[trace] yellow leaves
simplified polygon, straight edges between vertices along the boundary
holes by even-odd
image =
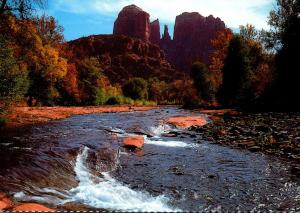
[[[42,61],[44,65],[44,70],[46,77],[50,78],[50,79],[56,81],[54,80],[62,79],[67,73],[67,60],[62,58],[59,56],[59,52],[54,48],[50,46],[45,46],[43,50],[43,52],[41,52],[42,57]]]
[[[40,73],[40,75],[44,77],[50,82],[54,82],[66,76],[68,67],[67,60],[61,57],[60,56],[58,50],[53,47],[49,46],[44,46],[46,47],[41,47],[40,50],[37,55],[34,55],[30,58],[32,59],[30,63],[31,63],[35,71],[35,72]]]

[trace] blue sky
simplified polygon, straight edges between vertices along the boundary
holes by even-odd
[[[267,23],[268,12],[275,7],[275,0],[55,0],[53,1],[48,1],[48,5],[46,9],[46,13],[53,16],[58,20],[59,24],[63,26],[65,30],[64,32],[66,40],[70,40],[94,34],[111,34],[113,30],[113,24],[120,10],[125,6],[132,4],[139,6],[151,15],[151,21],[159,17],[161,24],[161,28],[165,24],[169,24],[170,33],[173,33],[174,24],[176,16],[184,12],[198,12],[206,17],[211,14],[216,17],[220,17],[225,22],[227,26],[233,29],[238,29],[239,25],[244,25],[248,23],[254,24],[259,29],[264,28],[268,28]]]

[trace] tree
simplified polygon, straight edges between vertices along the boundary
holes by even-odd
[[[214,48],[214,50],[211,56],[211,64],[209,65],[209,69],[212,73],[213,77],[213,83],[218,91],[222,83],[223,79],[223,75],[222,70],[224,66],[224,61],[227,55],[228,51],[228,47],[233,35],[232,31],[229,29],[224,29],[226,30],[219,31],[215,39],[211,40],[211,42]]]
[[[261,44],[250,36],[246,36],[242,32],[242,35],[235,35],[231,41],[228,50],[228,54],[224,62],[223,75],[224,75],[223,84],[218,95],[221,102],[224,106],[234,106],[249,107],[256,103],[263,94],[270,81],[270,68],[268,63],[269,57],[264,52]]]
[[[157,78],[152,78],[148,80],[149,92],[149,99],[153,101],[160,102],[166,101],[167,98],[165,92],[166,94],[167,89],[167,85],[165,81],[161,81]]]
[[[134,100],[147,100],[148,98],[148,85],[146,81],[142,78],[131,78],[123,87],[123,92],[125,96],[133,99]]]
[[[259,33],[258,32],[255,28],[254,25],[250,24],[248,24],[245,26],[241,25],[240,28],[240,33],[239,33],[244,39],[249,40],[257,40],[258,38]]]
[[[13,55],[13,52],[9,45],[3,36],[0,36],[0,114],[3,114],[10,104],[20,101],[24,96],[27,91],[28,86],[28,82],[27,73],[26,67],[19,66]]]
[[[79,77],[79,85],[81,96],[82,104],[87,105],[92,105],[99,104],[97,98],[98,100],[100,95],[101,97],[101,92],[98,92],[101,90],[109,83],[105,75],[104,75],[100,65],[97,59],[92,57],[93,58],[86,58],[82,60],[76,62],[79,74],[78,79]]]
[[[80,93],[79,88],[78,81],[79,83],[78,76],[78,71],[75,64],[73,63],[67,65],[67,73],[63,79],[62,80],[60,86],[59,91],[62,97],[61,100],[61,104],[66,105],[76,105],[81,103]]]
[[[224,63],[223,74],[224,75],[223,80],[223,84],[220,90],[219,94],[219,98],[221,102],[224,106],[231,106],[237,104],[237,97],[240,90],[243,87],[245,87],[250,85],[242,85],[242,83],[247,84],[244,80],[247,75],[247,73],[251,71],[249,64],[250,60],[247,58],[249,51],[244,39],[240,36],[235,35],[231,41],[228,50],[228,54],[226,58]]]
[[[277,51],[281,49],[283,44],[282,42],[284,37],[285,37],[287,26],[289,26],[290,25],[291,17],[299,17],[299,0],[276,0],[276,8],[270,12],[269,17],[268,23],[271,27],[272,28],[268,31],[264,31],[263,34],[263,38],[265,42],[267,47],[271,49],[275,49]]]
[[[14,14],[22,19],[28,18],[32,13],[33,12],[35,7],[43,7],[45,2],[43,1],[45,0],[0,0],[0,15],[4,14],[3,13],[8,11],[14,13]]]
[[[197,62],[192,65],[192,67],[191,76],[194,82],[194,84],[198,91],[199,96],[202,100],[206,101],[210,101],[214,98],[215,94],[215,90],[214,86],[212,82],[212,78],[213,78],[212,74],[208,69],[206,65],[200,62]]]
[[[299,66],[300,34],[300,0],[278,0],[277,2],[278,6],[276,10],[271,12],[270,23],[273,28],[273,32],[277,33],[275,38],[281,44],[281,48],[279,49],[275,59],[277,72],[278,77],[274,92],[279,95],[279,102],[282,107],[295,110],[300,110],[300,105],[298,100],[300,97],[299,93],[300,89],[299,83],[300,77]]]
[[[37,54],[32,57],[30,77],[31,79],[31,83],[30,87],[29,92],[30,99],[35,98],[41,105],[52,105],[56,104],[60,96],[57,86],[66,75],[67,73],[67,60],[61,57],[59,51],[53,47],[46,45],[48,46],[41,47],[37,53]]]
[[[44,45],[51,45],[56,46],[64,41],[63,31],[63,27],[58,24],[54,17],[50,16],[42,15],[41,17],[37,17],[33,20],[35,24],[40,37],[41,37],[42,41]]]

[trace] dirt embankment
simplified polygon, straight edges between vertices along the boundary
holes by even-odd
[[[153,109],[158,107],[142,106],[103,106],[99,107],[16,107],[9,117],[9,121],[6,128],[12,128],[41,123],[44,123],[52,120],[63,119],[75,115],[79,115],[97,113],[115,113],[119,112],[140,111],[144,111]]]

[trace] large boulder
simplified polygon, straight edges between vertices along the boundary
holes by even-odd
[[[150,26],[150,15],[135,5],[131,5],[124,7],[120,13],[119,14],[117,19],[114,24],[114,29],[113,34],[116,35],[125,35],[127,36],[141,39],[145,41],[149,41],[151,29]]]

